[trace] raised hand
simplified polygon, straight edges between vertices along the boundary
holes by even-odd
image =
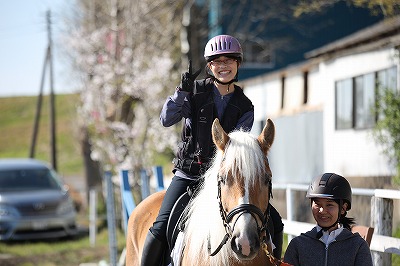
[[[194,83],[195,80],[200,73],[201,72],[201,68],[194,73],[192,71],[192,62],[190,59],[189,62],[188,71],[183,73],[182,75],[180,87],[182,91],[191,92],[193,91]]]

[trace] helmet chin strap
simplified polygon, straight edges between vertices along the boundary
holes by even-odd
[[[326,227],[319,226],[321,227],[323,231],[327,231],[333,227],[334,227],[338,224],[339,220],[337,221],[330,226]]]
[[[216,78],[214,78],[215,82],[222,85],[228,85],[227,90],[228,93],[230,90],[230,86],[232,83],[237,81],[237,78],[235,78],[228,82],[222,82]]]
[[[223,85],[229,85],[233,83],[233,82],[237,82],[238,80],[236,77],[230,81],[228,82],[223,82],[218,79],[214,77],[215,81],[220,84]]]

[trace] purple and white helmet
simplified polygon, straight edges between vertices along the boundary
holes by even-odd
[[[237,58],[241,62],[243,59],[243,54],[241,46],[237,39],[229,35],[219,35],[210,39],[205,46],[204,55],[205,60],[208,62],[212,60],[221,55],[223,55]]]

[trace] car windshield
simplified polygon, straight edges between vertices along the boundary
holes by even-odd
[[[60,189],[60,185],[56,178],[53,176],[53,172],[46,169],[25,169],[23,170],[12,170],[0,171],[0,191],[15,191],[32,190],[55,189]]]

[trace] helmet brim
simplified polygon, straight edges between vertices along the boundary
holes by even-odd
[[[243,59],[242,55],[239,53],[220,53],[218,54],[209,56],[205,56],[205,60],[208,62],[212,62],[210,61],[214,60],[219,57],[223,56],[235,59],[239,61],[240,64]]]
[[[337,199],[333,196],[335,195],[329,194],[307,194],[306,197],[309,198],[320,198],[333,199]]]

